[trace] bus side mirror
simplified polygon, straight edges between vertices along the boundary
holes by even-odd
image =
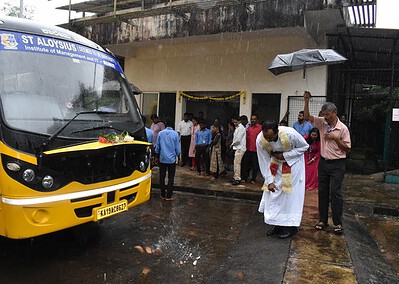
[[[129,83],[129,86],[134,95],[137,95],[142,93],[142,92],[138,87],[131,83]]]

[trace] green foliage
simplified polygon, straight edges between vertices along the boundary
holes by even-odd
[[[5,2],[3,5],[3,7],[0,7],[0,11],[4,14],[8,16],[17,17],[19,16],[20,8],[21,7],[13,5],[9,2]],[[24,18],[28,19],[32,19],[33,18],[34,8],[30,6],[24,6],[24,12],[23,14]]]
[[[365,96],[360,99],[356,100],[354,106],[352,115],[353,115],[355,119],[370,122],[374,122],[386,116],[392,106],[391,101],[395,99],[396,103],[399,99],[399,88],[394,88],[392,91],[392,98],[390,95],[390,88],[381,86],[371,86],[367,96]]]
[[[374,85],[370,87],[369,93],[372,94],[389,96],[390,94],[390,87],[387,87]],[[394,87],[392,91],[392,94],[394,98],[399,99],[399,88],[395,87]]]

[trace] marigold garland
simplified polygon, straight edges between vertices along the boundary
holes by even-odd
[[[242,95],[243,97],[243,104],[245,104],[246,100],[246,91],[241,91],[238,93],[233,95],[222,97],[201,96],[193,96],[185,93],[181,91],[179,91],[178,94],[178,100],[180,104],[181,102],[181,97],[185,97],[190,99],[193,100],[202,100],[221,101],[227,101],[235,98]]]
[[[134,140],[134,138],[127,133],[129,132],[123,131],[122,133],[118,134],[114,132],[109,134],[101,134],[99,138],[99,142],[102,143],[111,143],[126,142],[130,142]]]

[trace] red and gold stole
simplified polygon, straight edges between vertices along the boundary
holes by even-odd
[[[282,166],[282,191],[286,193],[292,193],[292,186],[291,167],[285,162],[277,159],[271,155],[272,149],[271,145],[262,135],[262,145],[264,149],[268,152],[271,157],[270,170],[274,179],[281,164]],[[283,152],[290,151],[292,148],[287,134],[280,129],[278,135],[282,145]],[[262,189],[268,192],[268,187],[265,185],[263,185]]]

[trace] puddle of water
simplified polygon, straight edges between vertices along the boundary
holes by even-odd
[[[365,224],[368,230],[373,237],[376,241],[379,247],[380,251],[389,262],[395,269],[397,274],[399,275],[399,218],[379,217],[363,217],[359,216],[358,218]]]

